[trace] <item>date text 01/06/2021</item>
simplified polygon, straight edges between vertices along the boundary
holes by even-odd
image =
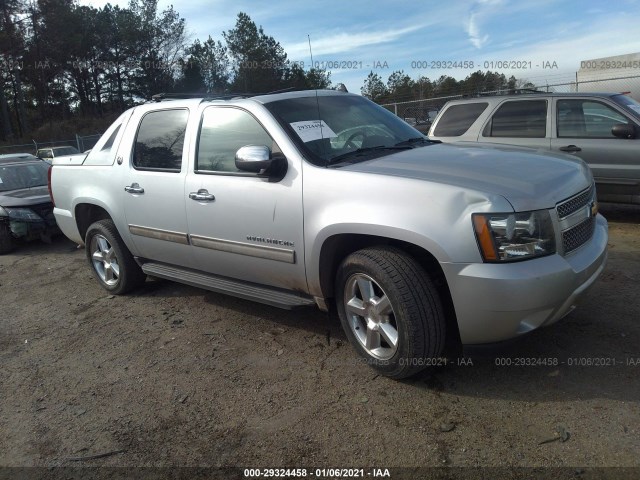
[[[391,474],[388,468],[373,468],[369,469],[359,468],[317,468],[313,469],[301,468],[248,468],[243,470],[243,476],[246,478],[284,478],[288,477],[295,478],[362,478],[368,477],[379,478],[391,478]]]

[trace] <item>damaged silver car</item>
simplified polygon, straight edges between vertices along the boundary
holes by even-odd
[[[51,166],[31,154],[0,155],[0,254],[8,253],[14,249],[18,240],[34,240],[38,239],[49,242],[52,236],[59,232],[53,213],[53,206],[48,189],[48,173]]]

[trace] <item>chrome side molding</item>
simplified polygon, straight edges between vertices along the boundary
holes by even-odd
[[[189,243],[188,235],[185,233],[165,230],[135,225],[129,225],[129,230],[131,234],[161,240],[188,245]]]
[[[295,264],[295,251],[293,250],[263,245],[258,245],[195,235],[190,235],[191,244],[195,246],[220,251],[261,258],[288,263]]]

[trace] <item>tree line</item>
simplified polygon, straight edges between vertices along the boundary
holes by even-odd
[[[371,71],[365,80],[360,92],[365,96],[378,103],[391,103],[456,95],[475,94],[485,92],[510,91],[518,89],[534,88],[534,85],[526,80],[517,79],[513,76],[507,77],[503,74],[495,72],[478,70],[472,73],[462,80],[457,80],[451,76],[443,75],[434,80],[421,76],[415,80],[402,71],[395,71],[389,75],[386,84],[380,75]]]
[[[109,5],[99,8],[79,5],[73,0],[0,0],[0,139],[5,140],[27,136],[33,129],[46,122],[69,119],[73,116],[99,116],[123,110],[160,92],[224,93],[229,92],[246,92],[261,93],[285,89],[325,88],[331,85],[330,74],[323,70],[312,69],[305,71],[299,64],[289,61],[283,47],[244,13],[239,13],[234,28],[222,33],[224,41],[216,41],[211,38],[189,42],[185,21],[173,7],[160,11],[157,0],[131,0],[127,8]]]
[[[330,72],[319,69],[304,69],[301,64],[289,60],[283,47],[245,13],[238,13],[233,29],[222,32],[222,41],[212,39],[189,41],[185,19],[172,7],[162,10],[158,9],[158,0],[131,0],[126,8],[108,5],[102,8],[80,5],[74,0],[0,0],[0,140],[7,141],[24,138],[40,126],[74,118],[101,117],[120,112],[161,92],[223,93],[230,92],[265,93],[289,88],[296,89],[327,88],[331,86]],[[361,93],[377,102],[417,99],[475,89],[487,90],[516,85],[517,80],[488,72],[476,72],[460,82],[447,75],[433,81],[423,76],[414,80],[402,71],[391,73],[386,83],[372,71],[364,82]]]

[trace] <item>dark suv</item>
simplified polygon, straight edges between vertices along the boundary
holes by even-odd
[[[47,185],[50,166],[45,162],[29,154],[14,154],[12,155],[0,155],[0,254],[7,253],[14,249],[16,239],[22,239],[26,240],[39,239],[49,241],[52,235],[59,232],[53,213],[53,204],[50,197]]]
[[[623,94],[601,93],[531,93],[524,94],[467,98],[448,102],[440,112],[429,131],[429,138],[445,142],[464,141],[512,145],[554,151],[578,156],[589,165],[593,172],[597,186],[598,200],[605,201],[640,204],[640,103]]]

